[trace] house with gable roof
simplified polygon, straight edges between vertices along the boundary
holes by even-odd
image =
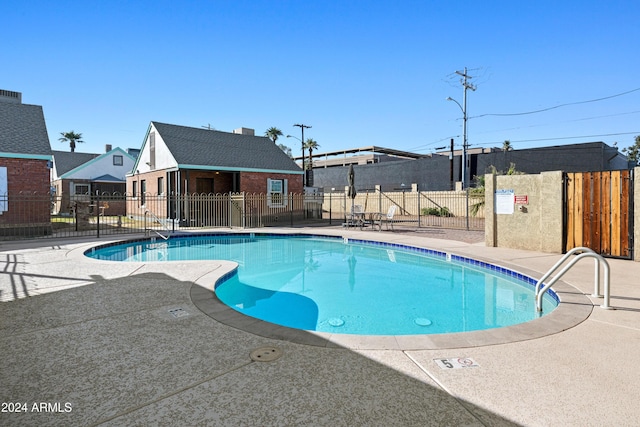
[[[136,159],[121,148],[117,147],[112,149],[111,145],[106,145],[106,153],[100,154],[58,151],[53,150],[53,165],[51,177],[52,187],[56,197],[54,212],[63,214],[72,211],[76,202],[90,203],[96,200],[98,194],[104,199],[106,204],[101,205],[104,214],[113,215],[126,215],[126,209],[124,199],[126,188],[126,174],[132,170]]]
[[[134,198],[128,212],[141,208],[150,212],[158,218],[169,218],[189,221],[189,207],[178,201],[181,197],[196,194],[214,195],[224,193],[259,193],[268,195],[269,204],[286,206],[288,193],[303,193],[303,171],[294,161],[266,136],[256,136],[252,129],[238,128],[233,133],[161,123],[152,121],[149,126],[135,166],[127,177],[127,192],[132,194]],[[153,205],[147,203],[147,195],[155,197],[160,202]]]
[[[3,232],[10,234],[12,229],[29,229],[30,234],[48,233],[50,229],[50,194],[49,169],[51,162],[51,149],[42,106],[36,105],[22,104],[22,93],[5,90],[0,90],[0,226]]]

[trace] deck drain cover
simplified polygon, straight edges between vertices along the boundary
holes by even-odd
[[[281,357],[283,353],[281,349],[274,347],[263,347],[255,349],[251,352],[250,357],[253,361],[269,362],[274,361]]]
[[[181,308],[176,308],[168,310],[169,314],[175,318],[178,318],[188,316],[189,314],[188,312]]]

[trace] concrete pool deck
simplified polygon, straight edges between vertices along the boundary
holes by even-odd
[[[582,260],[564,278],[563,299],[570,313],[552,321],[558,327],[551,334],[547,324],[522,331],[496,330],[482,338],[458,335],[388,344],[307,334],[311,342],[303,344],[267,323],[254,329],[213,317],[202,304],[209,296],[205,287],[234,266],[230,262],[118,263],[88,259],[81,254],[95,245],[133,237],[125,236],[118,239],[33,241],[0,244],[4,266],[0,281],[0,402],[0,425],[271,425],[399,425],[403,426],[482,425],[573,426],[638,425],[640,406],[636,401],[640,385],[638,357],[640,350],[640,263],[611,259],[611,310],[600,309],[601,299],[593,298],[593,260]],[[294,229],[298,232],[336,235],[419,246],[484,260],[540,278],[561,255],[487,247],[483,244],[431,238],[428,233],[359,231],[334,227]],[[477,367],[445,369],[436,359],[472,359]],[[268,356],[273,351],[274,361],[262,361],[255,354]],[[288,232],[269,228],[255,232]],[[536,325],[550,315],[530,323]]]

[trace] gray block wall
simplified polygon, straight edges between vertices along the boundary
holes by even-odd
[[[500,171],[506,171],[513,162],[518,171],[533,174],[549,171],[581,172],[628,169],[629,165],[626,159],[615,147],[611,147],[601,142],[586,143],[508,151],[499,151],[470,155],[470,184],[474,186],[474,176],[483,175],[489,172],[491,166],[495,166]],[[438,191],[454,189],[450,177],[452,163],[454,183],[461,180],[461,156],[454,156],[453,163],[443,154],[414,160],[406,160],[354,166],[356,174],[356,185],[358,190],[372,189],[377,185],[381,186],[382,191],[397,191],[403,188],[409,188],[415,183],[421,191]],[[347,167],[314,168],[314,186],[324,188],[327,192],[332,188],[340,189],[347,185]]]
[[[372,190],[379,184],[382,191],[398,191],[404,188],[410,190],[412,184],[418,184],[418,189],[422,191],[452,190],[450,177],[451,163],[447,156],[434,156],[413,160],[407,160],[354,166],[356,186],[359,191]],[[328,168],[314,168],[314,187],[321,187],[327,191],[332,188],[341,189],[348,185],[347,180],[348,167],[332,167]],[[455,157],[453,162],[454,182],[460,180],[460,157]]]

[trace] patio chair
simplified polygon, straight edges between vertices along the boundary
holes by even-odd
[[[347,219],[347,222],[342,225],[347,227],[354,226],[358,226],[362,228],[364,224],[364,210],[362,205],[353,205],[350,213]]]
[[[99,207],[99,214],[100,216],[104,216],[105,212],[105,210],[109,208],[109,206],[108,202],[104,202],[103,201],[102,206]]]
[[[379,227],[379,231],[381,231],[383,223],[386,223],[387,230],[389,230],[389,225],[391,225],[392,232],[394,231],[393,224],[393,219],[398,206],[392,204],[388,210],[386,215],[382,214],[378,214],[378,218],[372,222]]]

